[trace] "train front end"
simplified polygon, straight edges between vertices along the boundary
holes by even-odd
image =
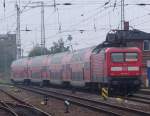
[[[141,70],[142,62],[142,53],[140,49],[136,48],[112,48],[107,50],[108,54],[107,61],[109,65],[108,68],[108,75],[110,80],[109,81],[109,92],[114,94],[117,95],[127,95],[132,94],[137,91],[140,87],[141,83],[141,78],[142,68]]]

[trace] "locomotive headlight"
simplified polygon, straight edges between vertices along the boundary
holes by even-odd
[[[111,67],[111,71],[122,71],[122,67]]]
[[[139,71],[139,67],[128,67],[128,71]]]

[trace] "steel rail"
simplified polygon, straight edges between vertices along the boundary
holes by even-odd
[[[7,102],[1,101],[0,102],[4,107],[8,109],[16,115],[14,116],[18,116],[18,114],[10,107],[5,103]]]
[[[150,95],[150,88],[148,89],[142,89],[137,93],[148,95]]]
[[[133,97],[139,98],[143,99],[150,100],[150,95],[137,94],[134,94]]]
[[[0,110],[1,109],[7,112],[8,113],[12,114],[12,116],[17,116],[19,115],[15,113],[15,112],[8,108],[3,106],[0,106]]]
[[[97,101],[85,98],[78,96],[76,96],[68,94],[63,93],[59,93],[55,91],[47,90],[37,87],[36,88],[34,87],[35,88],[32,87],[28,88],[30,87],[26,88],[28,87],[16,86],[21,88],[22,88],[22,89],[34,92],[39,94],[46,95],[62,100],[66,99],[64,98],[69,98],[72,103],[77,104],[75,103],[79,104],[85,107],[85,106],[91,108],[95,109],[96,111],[96,108],[93,107],[96,103],[97,111],[98,110],[99,110],[115,115],[121,115],[121,116],[123,115],[122,112],[126,112],[125,111],[131,114],[138,114],[138,115],[140,114],[145,116],[149,116],[150,114],[150,112],[147,112],[140,110],[132,108],[120,106],[120,105],[111,104],[103,101]],[[88,104],[91,104],[92,102],[92,107],[89,107],[87,104],[85,104],[86,103],[89,102]],[[79,102],[81,103],[77,103],[77,101],[81,101]],[[84,100],[84,103],[80,104],[82,103],[81,102],[83,102]],[[76,100],[76,101],[74,100],[75,98]],[[104,105],[102,106],[99,105]],[[113,107],[113,112],[112,110]],[[109,108],[109,112],[108,110]],[[51,93],[53,94],[50,94]]]
[[[109,109],[102,107],[93,105],[95,104],[90,104],[82,101],[78,99],[78,100],[69,99],[70,102],[74,104],[79,105],[83,107],[84,107],[98,111],[101,111],[105,113],[109,114],[113,116],[113,115],[116,116],[122,116],[122,114],[118,113],[115,112],[110,110],[111,109]],[[28,89],[30,88],[25,88],[20,86],[16,86],[18,87],[25,90],[32,91],[32,92],[44,95],[47,95],[54,98],[61,100],[63,100],[63,101],[67,99],[68,97],[65,96],[65,97],[60,96],[60,93],[57,97],[57,94],[55,97],[54,93],[52,94],[48,94],[42,91],[39,91],[32,88]]]
[[[137,102],[147,104],[149,105],[150,104],[150,100],[147,100],[142,98],[130,97],[126,97],[128,98],[124,98],[127,100]]]
[[[16,107],[19,108],[17,107],[25,109],[28,111],[31,111],[32,109],[32,114],[34,110],[38,115],[40,112],[40,116],[48,116],[48,115],[40,111],[39,113],[39,110],[36,109],[31,106],[26,105],[22,104],[18,104],[6,103],[8,106],[12,107]],[[13,108],[15,109],[17,108]],[[37,113],[37,111],[38,111],[38,112]]]
[[[14,96],[7,92],[2,89],[0,89],[0,91],[4,93],[14,100],[18,102],[19,103],[21,104],[14,104],[20,106],[21,108],[21,106],[25,108],[25,107],[29,109],[29,108],[34,110],[35,111],[39,112],[43,115],[41,116],[51,116],[51,115],[44,111],[36,107],[35,106],[28,103]],[[5,106],[10,106],[7,104],[5,104]]]

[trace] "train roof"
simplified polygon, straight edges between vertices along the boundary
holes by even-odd
[[[88,47],[90,48],[85,48],[73,51],[74,52],[68,51],[70,52],[64,52],[51,55],[49,55],[49,62],[51,62],[53,64],[65,63],[74,62],[80,62],[89,60],[90,56],[91,52],[92,54],[93,47]]]
[[[45,66],[47,64],[61,64],[59,63],[63,64],[64,62],[64,64],[68,63],[87,61],[90,59],[90,54],[91,56],[92,50],[96,47],[92,46],[94,47],[85,48],[77,50],[76,50],[72,52],[71,51],[65,52],[54,54],[46,55],[31,57],[20,59],[17,60],[13,62],[11,66],[13,67],[14,66],[20,67],[24,65],[25,65],[25,63],[29,65],[30,66],[34,67],[41,66]]]
[[[12,62],[11,67],[17,66],[20,67],[24,67],[24,63],[25,65],[27,63],[29,58],[21,58],[23,59],[18,59]]]

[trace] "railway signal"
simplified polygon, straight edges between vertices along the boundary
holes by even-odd
[[[43,105],[47,105],[47,103],[49,99],[47,95],[44,95],[43,97],[43,101],[40,103]]]
[[[67,100],[64,101],[65,109],[65,113],[69,113],[69,110],[70,102]]]

